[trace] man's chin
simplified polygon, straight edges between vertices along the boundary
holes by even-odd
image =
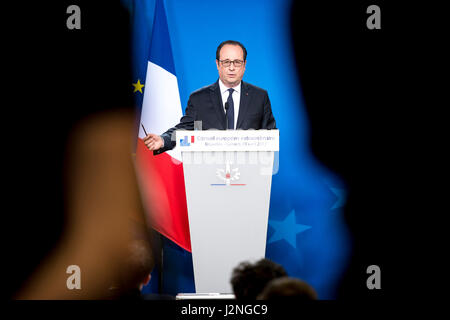
[[[241,81],[235,78],[231,78],[233,79],[228,79],[227,82],[227,86],[232,87],[233,87],[237,86],[240,82]]]

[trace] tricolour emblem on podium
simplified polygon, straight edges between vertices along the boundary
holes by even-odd
[[[240,178],[240,173],[239,168],[235,168],[231,169],[231,164],[227,163],[225,167],[225,169],[221,168],[217,169],[216,172],[216,176],[221,180],[225,182],[225,184],[210,184],[213,186],[243,186],[247,184],[239,184],[233,183],[232,185],[231,181],[239,180]]]
[[[183,136],[185,137],[182,139],[180,139],[180,146],[190,146],[192,142],[193,144],[195,141],[194,136],[192,136],[190,137],[190,141],[189,141],[187,136]]]

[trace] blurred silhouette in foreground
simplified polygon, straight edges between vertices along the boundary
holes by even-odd
[[[148,231],[140,196],[133,156],[137,136],[131,74],[130,36],[128,11],[117,1],[101,0],[83,3],[81,7],[81,30],[69,30],[66,25],[68,1],[53,3],[30,3],[29,10],[12,10],[21,14],[17,27],[24,29],[22,35],[14,46],[14,59],[11,82],[19,82],[30,76],[29,85],[11,87],[11,95],[21,97],[16,103],[5,108],[5,117],[12,120],[9,130],[14,136],[5,143],[5,150],[14,150],[14,157],[4,157],[6,172],[4,183],[10,186],[3,206],[12,208],[6,219],[6,227],[12,234],[3,258],[9,275],[2,292],[10,299],[104,299],[112,279],[117,278],[126,266],[129,245],[138,227],[144,233]],[[67,272],[69,266],[79,266],[81,288],[69,288],[68,283],[72,274]]]
[[[294,299],[296,301],[300,301],[317,300],[317,294],[313,288],[310,285],[303,281],[295,278],[285,277],[280,277],[282,278],[277,278],[269,282],[264,289],[261,294],[258,295],[257,300],[283,300],[287,298]]]
[[[238,299],[255,300],[269,282],[276,278],[287,276],[285,269],[280,265],[268,259],[262,259],[254,263],[246,262],[241,263],[232,271],[231,281],[233,292],[237,300]]]
[[[352,247],[352,258],[339,286],[338,298],[373,298],[391,293],[394,284],[401,290],[399,282],[403,276],[402,264],[394,262],[409,246],[398,233],[408,231],[404,223],[410,219],[403,207],[408,200],[401,200],[406,164],[399,155],[404,141],[397,141],[410,106],[403,102],[411,93],[403,92],[404,70],[414,70],[403,61],[410,55],[400,49],[408,34],[416,36],[410,30],[396,34],[394,20],[409,16],[401,11],[405,6],[395,7],[387,3],[382,4],[382,26],[380,30],[370,30],[365,26],[369,15],[365,12],[372,2],[328,1],[324,2],[306,1],[294,1],[291,12],[291,25],[293,46],[301,88],[310,123],[311,148],[318,160],[345,181],[348,196],[344,209],[344,217],[351,233]],[[367,268],[373,264],[380,266],[383,286],[386,290],[369,290],[366,284]],[[394,270],[400,272],[394,277]]]
[[[126,266],[128,245],[133,238],[133,225],[145,228],[138,187],[131,155],[131,132],[133,132],[134,117],[130,114],[121,112],[113,112],[98,115],[85,121],[76,129],[69,143],[71,147],[68,155],[66,197],[67,208],[66,225],[62,237],[49,256],[45,258],[26,283],[18,298],[23,299],[89,299],[103,298],[111,279],[117,277]],[[65,271],[69,265],[78,265],[81,271],[81,289],[69,290],[66,286],[66,281],[69,276]]]

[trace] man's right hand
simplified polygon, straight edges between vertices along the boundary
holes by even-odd
[[[164,146],[164,142],[162,138],[159,135],[150,133],[152,134],[148,134],[144,139],[144,142],[149,150],[154,151],[152,150],[157,150],[163,147]]]

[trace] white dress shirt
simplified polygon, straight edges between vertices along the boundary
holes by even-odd
[[[240,102],[241,86],[242,80],[237,86],[233,87],[234,90],[232,94],[232,97],[234,105],[234,127],[236,130],[237,118],[238,120]],[[231,89],[227,87],[226,87],[220,79],[219,80],[219,86],[221,94],[223,106],[225,114],[226,114],[225,105],[228,99],[229,93],[228,89]]]

